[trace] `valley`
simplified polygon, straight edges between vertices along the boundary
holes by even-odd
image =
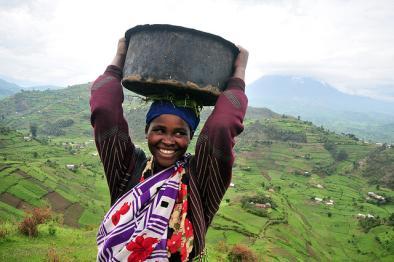
[[[389,145],[365,142],[352,135],[338,134],[295,117],[278,114],[264,108],[249,108],[245,122],[245,130],[237,139],[235,150],[237,158],[233,170],[232,182],[210,227],[207,237],[207,250],[209,261],[227,261],[236,245],[252,251],[259,261],[392,261],[394,257],[394,193],[393,188],[394,148]],[[56,257],[66,261],[93,261],[96,254],[95,238],[97,227],[109,206],[109,195],[103,171],[95,146],[89,121],[89,106],[88,85],[78,85],[63,90],[39,91],[26,91],[2,100],[0,113],[0,261],[39,261]],[[147,105],[131,95],[125,94],[124,110],[135,143],[147,152],[142,126]],[[26,215],[24,211],[47,206],[51,207],[53,219],[39,227],[39,235],[33,239],[18,233],[18,224]],[[373,197],[371,192],[384,198],[384,202]],[[202,120],[206,119],[210,109],[203,113]],[[55,228],[56,234],[51,234],[50,228]]]

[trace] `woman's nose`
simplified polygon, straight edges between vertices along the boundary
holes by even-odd
[[[170,134],[166,134],[168,135],[165,135],[163,139],[163,143],[167,144],[171,145],[169,144],[174,144],[174,137]]]

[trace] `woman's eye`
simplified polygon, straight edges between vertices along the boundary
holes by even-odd
[[[153,132],[161,134],[162,133],[164,133],[164,130],[160,128],[156,128],[158,129],[153,129]]]
[[[186,134],[186,132],[180,131],[176,132],[176,135],[179,136],[185,136]]]

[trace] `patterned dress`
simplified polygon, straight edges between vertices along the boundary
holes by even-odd
[[[191,157],[182,181],[188,188],[187,200],[188,206],[187,217],[193,227],[193,249],[189,257],[202,256],[205,244],[205,235],[210,224],[230,183],[232,174],[232,166],[234,162],[234,154],[233,147],[235,143],[234,138],[243,131],[243,121],[247,106],[247,98],[244,91],[245,87],[244,80],[237,78],[230,78],[227,85],[227,89],[220,95],[213,111],[202,128],[196,144],[195,154]],[[128,124],[123,115],[122,103],[124,98],[121,84],[122,72],[118,67],[110,65],[103,74],[93,84],[91,90],[91,122],[94,129],[95,141],[104,169],[111,197],[111,205],[124,194],[136,185],[140,180],[147,161],[144,153],[134,145],[129,135]]]

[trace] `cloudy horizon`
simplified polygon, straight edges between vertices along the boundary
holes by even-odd
[[[197,29],[220,35],[225,38],[248,49],[251,54],[247,74],[247,84],[262,76],[273,74],[306,76],[315,78],[328,83],[343,92],[394,101],[394,1],[386,0],[379,1],[351,0],[316,0],[247,0],[155,1],[114,1],[40,0],[25,0],[8,1],[0,0],[0,78],[5,78],[23,86],[34,85],[50,85],[65,86],[93,81],[111,61],[116,49],[117,40],[129,28],[139,24],[155,23],[174,24]]]

